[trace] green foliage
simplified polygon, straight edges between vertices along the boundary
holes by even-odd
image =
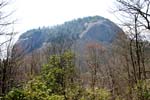
[[[49,63],[44,66],[43,65],[42,71],[40,76],[36,77],[31,80],[24,86],[22,90],[13,90],[9,92],[6,96],[7,99],[10,100],[64,100],[64,97],[69,98],[74,98],[73,96],[79,95],[75,92],[78,92],[79,90],[74,82],[75,75],[74,62],[74,55],[70,52],[68,51],[61,55],[54,55],[50,57],[50,59]]]
[[[93,91],[92,89],[88,89],[85,91],[85,95],[79,100],[109,100],[110,98],[110,92],[108,90],[104,89],[96,89]]]
[[[14,89],[8,93],[5,97],[6,100],[64,100],[63,97],[64,96],[51,94],[50,95],[51,89],[47,88],[46,84],[42,81],[40,79],[36,78],[37,79],[34,79],[28,82],[25,87],[21,90],[17,89]]]
[[[60,95],[52,95],[46,100],[64,100],[64,97]]]
[[[49,63],[43,66],[42,70],[41,75],[38,76],[29,81],[23,88],[24,89],[14,89],[7,94],[5,98],[6,98],[6,100],[108,100],[110,95],[110,93],[105,89],[95,89],[95,91],[93,91],[90,89],[85,89],[82,87],[80,85],[77,80],[76,76],[77,76],[75,71],[74,56],[70,51],[68,51],[63,54],[59,55],[54,55],[50,57],[50,59]]]
[[[45,65],[43,68],[42,74],[42,78],[45,82],[47,86],[47,87],[52,89],[52,92],[56,92],[59,93],[57,92],[61,90],[61,85],[59,83],[59,79],[60,81],[61,77],[63,74],[62,70],[57,67],[58,63],[57,65],[58,62],[57,61],[57,56],[56,59],[54,55],[51,60],[55,59],[56,61],[54,62],[53,63],[51,67],[50,68],[49,64]]]
[[[134,100],[150,100],[150,80],[148,79],[146,80],[140,80],[132,86],[130,86],[127,88],[126,95],[127,95]]]
[[[35,92],[31,91],[28,91],[16,89],[11,91],[5,96],[5,98],[3,99],[8,100],[64,100],[64,97],[60,95],[48,95],[44,90],[43,92],[39,91],[33,91]]]
[[[7,100],[27,100],[26,97],[26,93],[23,91],[19,89],[14,89],[8,93],[4,98]]]
[[[50,91],[52,90],[48,89],[44,82],[38,79],[34,79],[28,82],[28,83],[24,88],[24,90],[27,95],[26,99],[27,97],[27,100],[47,100],[49,97],[49,91]]]
[[[150,100],[150,84],[149,86],[150,82],[149,80],[144,80],[146,81],[138,81],[138,82],[135,86],[134,90],[138,98],[142,99],[143,100]]]
[[[45,81],[47,86],[52,89],[52,93],[62,94],[65,91],[66,87],[70,86],[72,82],[71,82],[75,76],[74,67],[75,67],[73,61],[73,57],[74,57],[72,53],[70,52],[65,52],[64,54],[60,55],[54,55],[50,57],[50,62],[44,66],[43,67],[42,71],[42,75],[41,75],[43,80]]]

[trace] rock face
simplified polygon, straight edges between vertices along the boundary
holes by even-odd
[[[72,40],[73,41],[77,41],[77,45],[84,44],[87,42],[93,41],[94,42],[98,42],[104,44],[110,44],[114,41],[115,41],[118,35],[122,35],[120,34],[124,32],[116,25],[116,24],[109,20],[99,16],[95,16],[93,17],[89,17],[81,18],[71,21],[63,23],[65,24],[54,26],[55,27],[50,27],[35,29],[30,30],[22,34],[18,40],[16,44],[17,47],[19,45],[21,48],[26,49],[27,52],[31,52],[34,50],[36,50],[43,47],[46,44],[54,42],[58,43],[58,44],[63,42]]]
[[[106,43],[112,43],[115,39],[118,34],[122,33],[121,29],[112,22],[108,20],[100,20],[102,21],[93,22],[95,23],[90,23],[85,31],[82,31],[84,32],[80,34],[80,37],[82,40],[93,41],[101,42]]]

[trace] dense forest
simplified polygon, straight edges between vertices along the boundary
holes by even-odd
[[[143,35],[150,32],[150,13],[149,8],[150,4],[150,0],[116,0],[117,7],[115,12],[119,14],[120,13],[126,15],[122,20],[122,25],[119,27],[114,23],[108,19],[98,16],[80,18],[66,22],[64,24],[51,27],[44,27],[30,30],[24,33],[19,37],[18,41],[14,43],[16,32],[8,32],[6,29],[12,25],[14,21],[7,20],[11,14],[6,14],[2,11],[8,4],[8,2],[2,0],[0,3],[0,36],[6,36],[9,38],[5,41],[0,42],[0,100],[150,100],[150,42]]]

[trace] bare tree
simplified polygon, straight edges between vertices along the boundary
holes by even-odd
[[[133,91],[135,85],[137,85],[138,91],[139,92],[137,96],[138,98],[136,99],[141,100],[146,100],[148,99],[144,97],[143,92],[146,90],[142,90],[142,86],[141,82],[145,82],[149,77],[147,77],[147,71],[149,71],[149,70],[148,66],[146,66],[145,55],[145,50],[146,48],[144,44],[145,44],[145,42],[142,36],[143,34],[144,36],[145,32],[149,33],[150,29],[150,10],[149,12],[150,1],[148,0],[116,0],[118,4],[119,5],[117,9],[120,11],[123,16],[124,20],[125,19],[123,22],[124,27],[125,25],[126,33],[128,33],[129,40],[128,45],[129,52],[125,55],[124,55],[126,62],[126,68],[125,68],[128,74],[128,77],[129,87],[133,89],[131,90],[130,91],[130,96]],[[140,86],[139,84],[140,82]],[[131,97],[130,98],[131,100]]]
[[[96,87],[97,89],[101,83],[97,80],[102,80],[99,78],[103,77],[103,74],[104,70],[102,66],[102,62],[103,62],[102,56],[105,51],[105,48],[101,45],[99,43],[91,42],[92,43],[88,43],[86,46],[86,56],[85,61],[86,59],[86,65],[87,65],[91,76],[90,79],[90,86],[92,90],[93,94],[94,93],[92,98],[90,99],[95,100],[96,97],[95,96],[96,92],[95,94]]]
[[[10,16],[11,16],[13,12],[6,12],[5,14],[5,9],[9,4],[10,1],[4,0],[0,0],[0,37],[1,39],[6,37],[7,38],[3,40],[5,41],[0,41],[0,49],[1,53],[0,51],[1,56],[0,57],[0,95],[5,95],[6,92],[12,87],[13,75],[12,76],[13,71],[13,67],[15,63],[15,59],[16,60],[13,55],[15,53],[11,53],[14,52],[13,46],[14,42],[14,37],[16,33],[12,31],[14,30],[13,29],[11,30],[13,23],[14,25],[14,20],[10,21]]]
[[[131,20],[133,19],[130,19],[135,17],[135,14],[137,18],[135,19],[138,21],[136,21],[138,24],[138,26],[143,27],[144,27],[149,30],[150,30],[150,10],[149,12],[150,8],[149,9],[150,5],[150,1],[148,0],[116,0],[119,5],[118,6],[118,10],[124,13],[122,14],[126,16],[125,17]],[[132,24],[130,23],[129,23],[130,25]]]

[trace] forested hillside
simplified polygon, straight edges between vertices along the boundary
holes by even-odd
[[[123,32],[118,26],[109,20],[99,16],[92,16],[94,17],[89,17],[81,18],[71,21],[65,22],[64,24],[50,27],[45,27],[37,29],[30,30],[22,34],[16,44],[17,45],[22,46],[20,47],[26,49],[27,52],[32,52],[32,50],[35,50],[43,47],[44,45],[49,44],[56,43],[60,44],[66,41],[67,42],[72,42],[72,44],[76,44],[74,43],[78,41],[82,42],[86,41],[94,41],[104,43],[111,43],[117,39],[117,36],[121,35]],[[82,43],[79,43],[79,44],[80,45]],[[70,45],[71,47],[71,44]]]

